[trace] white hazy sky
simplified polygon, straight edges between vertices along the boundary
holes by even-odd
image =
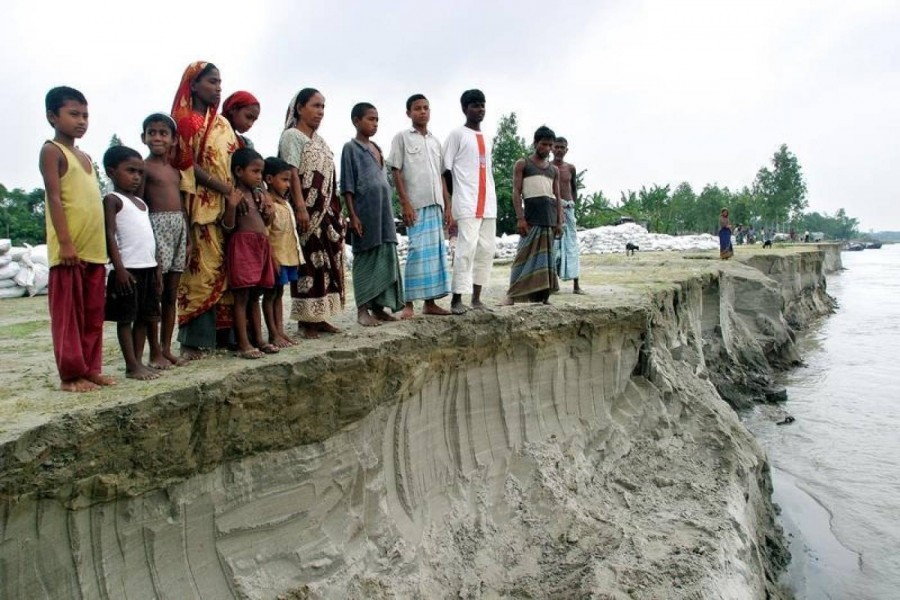
[[[7,118],[2,130],[0,182],[9,188],[41,186],[36,160],[41,143],[52,134],[44,115],[44,93],[54,85],[70,85],[84,92],[90,104],[90,129],[80,145],[99,162],[112,134],[141,151],[140,124],[149,112],[168,111],[183,69],[191,60],[210,60],[221,68],[224,95],[245,88],[262,100],[261,119],[248,135],[264,155],[274,154],[288,103],[298,89],[311,85],[326,96],[326,117],[320,132],[336,152],[354,134],[348,113],[355,102],[368,100],[378,107],[382,123],[376,141],[386,147],[394,133],[406,125],[404,102],[414,92],[426,93],[432,104],[432,130],[442,138],[463,120],[458,101],[461,91],[475,86],[486,93],[488,113],[483,130],[493,136],[499,116],[516,111],[522,136],[529,140],[535,127],[545,123],[570,140],[570,160],[586,172],[587,191],[602,190],[615,201],[623,190],[689,181],[697,191],[710,182],[734,188],[749,184],[783,142],[798,156],[808,183],[810,209],[832,213],[843,206],[864,228],[900,230],[900,203],[895,173],[900,157],[900,2],[884,0],[681,0],[579,0],[563,2],[459,0],[440,3],[408,0],[311,2],[286,0],[121,2],[88,0],[72,3],[13,0],[4,4],[5,26],[0,41],[0,100]]]

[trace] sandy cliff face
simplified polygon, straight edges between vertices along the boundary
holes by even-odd
[[[0,598],[442,598],[559,597],[632,598],[778,598],[775,573],[787,558],[770,502],[770,484],[765,456],[715,388],[745,400],[771,387],[771,370],[796,360],[782,286],[800,277],[800,294],[823,284],[821,255],[809,265],[771,267],[780,282],[747,265],[717,266],[632,298],[625,305],[562,309],[530,307],[454,320],[424,320],[413,334],[298,361],[252,368],[213,384],[190,387],[119,408],[62,419],[0,448]]]

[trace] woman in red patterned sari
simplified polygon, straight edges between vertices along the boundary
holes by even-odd
[[[230,306],[226,305],[226,279],[224,259],[225,238],[221,223],[227,195],[240,194],[233,185],[229,158],[238,146],[238,140],[229,122],[217,112],[222,91],[219,70],[212,63],[197,61],[188,66],[184,73],[173,103],[172,114],[177,126],[177,145],[173,165],[182,172],[181,189],[189,221],[192,249],[186,270],[181,276],[177,296],[179,331],[178,335],[182,356],[189,359],[202,358],[205,349],[213,349],[217,344],[217,332],[229,330],[232,323]]]

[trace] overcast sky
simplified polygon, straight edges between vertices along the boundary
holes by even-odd
[[[155,0],[147,3],[82,0],[60,12],[53,1],[13,0],[4,4],[5,26],[0,41],[0,96],[6,117],[0,149],[0,182],[9,188],[42,186],[36,162],[41,143],[53,134],[44,117],[44,93],[54,85],[70,85],[84,92],[90,104],[90,128],[80,145],[99,162],[112,134],[141,151],[140,124],[149,112],[168,111],[183,70],[192,60],[210,60],[220,67],[225,94],[244,88],[262,100],[261,119],[248,135],[265,156],[275,153],[288,102],[300,87],[317,87],[326,96],[326,116],[320,132],[336,153],[354,133],[348,113],[355,102],[368,100],[378,107],[382,125],[375,140],[386,147],[395,132],[406,125],[404,102],[411,93],[424,92],[432,104],[432,130],[441,138],[464,120],[457,100],[464,89],[478,87],[486,93],[488,113],[483,130],[493,136],[500,115],[516,111],[525,139],[542,123],[570,139],[570,160],[586,172],[587,191],[602,190],[615,201],[623,190],[689,181],[698,193],[707,182],[737,188],[749,184],[783,142],[797,155],[808,183],[810,209],[832,213],[843,206],[864,228],[900,230],[900,206],[896,171],[900,157],[900,2],[884,0],[812,0],[697,1],[643,0],[546,2],[481,0],[352,2]]]

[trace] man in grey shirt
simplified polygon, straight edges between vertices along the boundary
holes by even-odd
[[[437,305],[435,300],[450,294],[450,282],[443,228],[452,225],[451,202],[442,174],[443,168],[441,143],[427,128],[430,117],[430,105],[423,94],[415,94],[406,101],[407,115],[411,120],[411,127],[396,134],[393,139],[387,163],[391,168],[409,238],[409,246],[404,275],[404,291],[405,305],[400,318],[407,319],[414,315],[414,300],[424,300],[423,314],[438,315],[450,315],[449,311]]]

